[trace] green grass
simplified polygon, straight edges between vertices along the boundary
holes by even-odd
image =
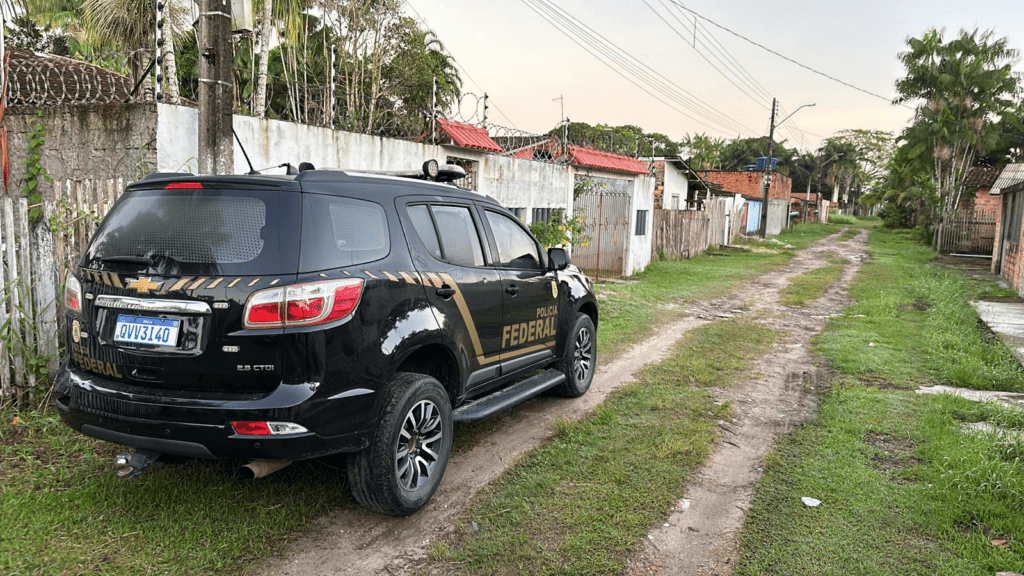
[[[755,276],[782,266],[795,255],[795,250],[804,248],[825,237],[837,232],[836,227],[825,224],[798,225],[777,237],[777,242],[754,242],[737,248],[711,249],[705,254],[692,259],[655,261],[629,283],[601,283],[596,288],[600,306],[600,323],[598,333],[598,345],[603,361],[618,355],[630,346],[650,335],[660,326],[683,316],[687,302],[723,296],[732,292]],[[783,248],[788,244],[794,248]]]
[[[845,224],[850,225],[859,223],[859,221],[856,217],[842,214],[838,213],[830,213],[828,217],[828,223],[833,224]]]
[[[987,338],[968,302],[986,287],[957,273],[929,263],[935,255],[900,233],[874,231],[870,245],[872,259],[863,266],[850,291],[857,301],[829,324],[817,340],[817,349],[828,361],[838,378],[824,394],[818,419],[783,437],[769,456],[744,528],[735,575],[910,574],[990,575],[1000,571],[1024,571],[1024,441],[962,431],[963,423],[988,422],[1010,429],[1022,430],[1023,412],[946,396],[922,396],[901,388],[940,383],[991,389],[1021,390],[1021,371],[1002,344]],[[820,508],[808,508],[800,502],[802,495],[823,500]]]
[[[257,482],[234,481],[233,468],[242,462],[197,460],[175,465],[158,464],[136,481],[118,481],[113,476],[113,458],[122,448],[85,437],[63,426],[52,412],[0,412],[0,544],[0,574],[68,573],[141,574],[189,574],[238,571],[249,562],[281,548],[291,533],[304,527],[310,520],[332,508],[349,505],[351,499],[342,474],[327,461],[300,462]]]
[[[772,331],[745,318],[709,324],[690,332],[674,348],[669,359],[641,370],[637,382],[619,388],[590,416],[580,421],[560,423],[557,437],[526,455],[518,464],[480,494],[464,517],[457,536],[432,548],[427,571],[462,574],[619,574],[624,569],[627,555],[636,548],[652,523],[666,516],[676,497],[683,492],[690,474],[705,460],[717,431],[717,420],[729,418],[730,404],[716,404],[707,387],[729,385],[774,341]]]
[[[839,257],[832,255],[828,258],[830,264],[809,271],[792,278],[787,286],[780,291],[780,303],[786,306],[803,307],[809,302],[821,297],[827,289],[838,281],[844,268],[846,261]]]

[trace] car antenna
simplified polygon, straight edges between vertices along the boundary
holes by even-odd
[[[242,151],[250,170],[247,174],[252,175],[257,175],[261,174],[259,171],[255,170],[237,134],[232,125],[232,132]]]

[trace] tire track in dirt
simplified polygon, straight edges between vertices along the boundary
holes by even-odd
[[[446,533],[481,488],[504,472],[523,453],[539,445],[554,433],[552,422],[559,418],[577,419],[589,413],[617,387],[632,380],[634,373],[648,363],[662,360],[675,342],[689,330],[717,319],[745,311],[755,313],[772,308],[779,289],[793,276],[822,265],[827,252],[838,252],[832,236],[802,251],[782,269],[763,275],[730,296],[689,306],[690,315],[660,328],[655,334],[606,365],[600,363],[590,390],[582,398],[570,399],[542,396],[494,418],[501,418],[501,425],[479,439],[470,449],[453,453],[441,485],[429,504],[409,518],[384,517],[355,506],[333,512],[319,519],[280,556],[264,560],[250,567],[247,573],[290,576],[320,574],[407,574],[423,560],[432,541]],[[661,560],[646,557],[636,566],[651,566]],[[853,274],[844,273],[844,285]],[[738,386],[726,392],[740,391]],[[744,410],[738,405],[737,415]]]
[[[864,259],[867,231],[863,230],[853,240],[836,244],[819,243],[800,254],[780,276],[766,275],[754,282],[751,290],[744,290],[754,302],[755,319],[786,334],[772,350],[749,370],[746,380],[733,387],[715,390],[715,399],[734,401],[734,421],[722,424],[722,433],[711,458],[693,477],[680,503],[663,525],[652,527],[643,549],[631,559],[628,575],[634,576],[651,574],[689,576],[731,574],[739,545],[739,535],[762,471],[764,457],[778,436],[811,418],[817,409],[815,389],[829,378],[827,371],[815,365],[815,359],[808,349],[810,338],[821,330],[830,316],[850,302],[845,292]],[[827,252],[841,255],[849,261],[837,283],[806,308],[796,309],[778,305],[779,292],[793,275],[824,265]]]

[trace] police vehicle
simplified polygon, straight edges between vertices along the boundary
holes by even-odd
[[[348,452],[347,473],[355,498],[368,509],[403,516],[425,505],[439,485],[451,450],[453,423],[479,421],[549,389],[562,396],[578,397],[588,390],[595,371],[598,310],[590,279],[569,263],[565,249],[543,248],[517,219],[492,199],[442,183],[459,177],[459,168],[430,161],[413,174],[385,175],[314,169],[305,163],[287,175],[201,176],[157,173],[128,186],[99,227],[65,287],[67,354],[57,379],[57,405],[64,423],[84,434],[133,449],[119,456],[119,477],[136,477],[162,454],[206,458],[252,459],[240,473],[258,478],[295,460]]]

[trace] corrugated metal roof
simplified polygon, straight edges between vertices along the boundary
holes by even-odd
[[[1024,181],[1024,163],[1018,163],[1016,164],[1010,164],[1005,167],[1000,175],[993,185],[990,191],[993,194],[998,194],[1000,190]]]
[[[646,164],[637,159],[573,145],[568,145],[568,153],[574,163],[581,166],[599,168],[636,174],[648,174],[648,168]]]
[[[446,134],[448,134],[456,145],[499,153],[503,151],[501,147],[491,139],[486,130],[476,127],[443,119],[438,119],[439,124]]]

